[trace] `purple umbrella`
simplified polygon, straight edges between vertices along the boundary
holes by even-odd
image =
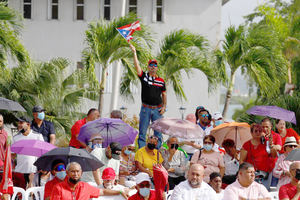
[[[133,128],[126,123],[119,119],[106,118],[102,118],[89,122],[80,128],[80,132],[77,139],[83,142],[88,143],[92,135],[96,134],[100,134],[104,140],[102,144],[104,148],[105,147],[106,147],[112,142],[118,142],[122,145],[124,146],[135,143],[134,142],[138,131]]]
[[[27,155],[32,156],[40,157],[42,155],[55,148],[57,147],[47,142],[46,142],[38,140],[19,140],[11,145],[11,151],[17,154]]]
[[[279,119],[296,124],[296,120],[295,113],[292,111],[287,110],[276,106],[255,106],[246,111],[249,114],[264,116],[267,116],[272,118]]]

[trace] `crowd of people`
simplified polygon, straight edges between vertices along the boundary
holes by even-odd
[[[300,199],[300,162],[293,162],[284,160],[291,151],[299,146],[300,138],[294,130],[286,127],[285,121],[276,119],[274,129],[272,119],[265,118],[259,123],[252,124],[250,130],[252,138],[244,143],[239,150],[235,141],[231,139],[226,139],[218,145],[214,136],[210,134],[214,128],[225,123],[221,113],[217,112],[211,115],[208,109],[199,105],[195,110],[195,114],[188,115],[185,119],[198,125],[203,130],[203,134],[194,139],[179,138],[171,135],[165,142],[161,133],[154,131],[154,135],[146,135],[149,123],[163,117],[164,112],[166,112],[167,96],[164,80],[157,75],[158,65],[157,60],[149,60],[147,73],[140,68],[134,45],[129,45],[133,53],[134,64],[142,86],[139,132],[137,140],[138,145],[132,144],[124,146],[114,140],[104,148],[103,144],[104,138],[95,132],[86,143],[78,139],[80,128],[89,122],[96,120],[100,117],[99,111],[93,108],[88,111],[86,117],[77,121],[71,128],[71,137],[69,146],[88,152],[102,162],[104,166],[92,171],[82,171],[82,166],[76,162],[65,163],[65,161],[58,158],[52,162],[50,171],[38,170],[34,165],[37,157],[27,155],[11,154],[14,161],[14,185],[25,188],[44,186],[44,200],[85,200],[101,196],[122,195],[125,199],[134,200],[156,200],[156,194],[153,167],[160,163],[168,173],[168,186],[162,189],[172,191],[170,200],[199,199],[215,200],[270,199],[270,186],[277,187],[280,199]],[[35,106],[32,110],[33,120],[26,117],[18,117],[18,134],[13,137],[12,144],[21,140],[41,140],[55,145],[55,130],[53,124],[45,119],[45,110],[40,106]],[[5,151],[7,144],[7,132],[3,129],[4,119],[0,114],[0,166],[3,166]],[[115,110],[111,112],[110,118],[122,119],[122,112]],[[162,199],[167,199],[165,194]]]

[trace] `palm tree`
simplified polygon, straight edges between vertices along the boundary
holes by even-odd
[[[103,108],[103,94],[104,92],[107,74],[107,69],[113,62],[120,61],[125,58],[132,57],[131,50],[127,47],[129,46],[127,42],[118,32],[116,28],[132,23],[137,20],[135,16],[130,13],[128,16],[122,17],[109,21],[101,20],[97,22],[93,22],[88,25],[88,29],[85,35],[85,39],[87,46],[83,51],[83,59],[92,80],[90,84],[99,89],[99,103],[98,108],[101,116]],[[135,32],[134,37],[136,42],[140,46],[136,48],[139,52],[139,57],[144,59],[151,56],[150,48],[152,45],[152,41],[150,33],[146,27],[142,25],[141,31]],[[95,75],[95,65],[100,63],[101,69],[101,77],[99,81],[100,83],[98,87],[96,83],[98,82]]]
[[[19,36],[19,32],[22,26],[20,25],[21,18],[17,12],[8,7],[7,7],[5,3],[0,3],[0,67],[4,68],[7,64],[8,58],[13,58],[11,59],[16,60],[20,63],[24,63],[29,61],[29,57],[27,52],[24,47],[21,43],[18,36]]]
[[[186,96],[184,90],[182,82],[182,72],[189,74],[193,72],[193,70],[199,70],[203,72],[206,76],[209,82],[210,87],[213,88],[217,82],[224,79],[219,79],[218,73],[219,71],[211,63],[213,62],[213,58],[208,51],[208,43],[206,39],[202,36],[198,34],[194,34],[186,30],[176,30],[165,36],[163,40],[159,43],[161,44],[159,53],[156,57],[160,66],[158,73],[164,79],[166,83],[171,85],[178,98],[186,100]],[[124,59],[124,64],[127,68],[122,80],[121,87],[121,94],[132,99],[131,90],[131,83],[136,84],[137,82],[137,76],[132,64],[132,60]]]
[[[235,81],[235,75],[237,70],[241,68],[242,72],[255,82],[259,88],[262,95],[271,96],[278,93],[282,75],[285,75],[285,64],[281,54],[278,50],[280,45],[279,44],[275,34],[266,27],[254,25],[248,28],[240,26],[236,29],[233,25],[226,30],[225,39],[223,43],[222,50],[223,61],[227,65],[230,72],[229,83],[226,85],[227,89],[226,98],[223,111],[223,115],[225,118],[230,101]]]
[[[78,69],[69,75],[66,75],[69,69],[70,64],[66,59],[58,58],[48,62],[40,63],[34,63],[28,66],[21,66],[11,69],[1,69],[0,72],[5,73],[7,78],[0,76],[0,95],[19,102],[27,111],[27,116],[32,116],[32,107],[35,105],[42,105],[46,110],[46,114],[48,119],[53,122],[57,133],[60,136],[66,136],[70,135],[70,130],[75,120],[83,116],[77,111],[80,107],[83,98],[88,98],[94,100],[97,98],[97,93],[88,87],[88,76],[85,70]]]

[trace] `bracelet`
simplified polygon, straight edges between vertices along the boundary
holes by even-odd
[[[123,192],[120,190],[120,194],[121,196]]]

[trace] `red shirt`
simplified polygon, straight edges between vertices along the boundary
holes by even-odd
[[[5,153],[7,142],[7,132],[3,129],[1,130],[0,131],[0,167],[2,168],[4,161],[5,157]]]
[[[264,144],[259,144],[255,149],[254,146],[251,142],[251,140],[250,140],[245,143],[244,144],[242,148],[247,151],[247,156],[245,162],[251,163],[255,168],[257,170],[265,171],[267,172],[271,172],[273,169],[275,165],[274,158],[270,157],[266,150],[266,143]]]
[[[139,193],[138,191],[137,193],[129,197],[128,200],[144,200],[144,199]],[[150,195],[148,200],[155,200],[155,190],[150,190]]]
[[[51,194],[51,198],[49,199],[58,200],[88,200],[91,198],[98,198],[100,195],[100,189],[92,186],[89,184],[85,182],[82,182],[82,181],[77,184],[74,191],[72,191],[68,183],[68,179],[64,179],[66,180],[54,186],[53,190]]]
[[[44,198],[45,200],[48,196],[50,199],[51,193],[52,191],[54,186],[57,185],[57,184],[62,182],[59,178],[55,177],[50,181],[48,181],[45,185],[44,194]]]
[[[293,128],[289,128],[287,129],[286,130],[286,135],[285,137],[281,137],[282,141],[282,144],[284,144],[287,137],[295,137],[295,138],[297,142],[298,144],[298,142],[300,139],[300,138],[297,132],[292,129]],[[282,148],[280,152],[281,154],[284,153],[284,149]]]
[[[290,199],[292,199],[295,195],[297,192],[297,186],[294,186],[290,183],[287,184],[282,186],[281,186],[279,190],[279,198],[280,200],[285,198]],[[297,199],[300,200],[300,198]]]
[[[72,126],[71,131],[71,139],[69,145],[70,146],[77,148],[84,148],[81,143],[77,140],[77,137],[80,131],[80,128],[87,123],[86,120],[86,118],[79,120]]]

